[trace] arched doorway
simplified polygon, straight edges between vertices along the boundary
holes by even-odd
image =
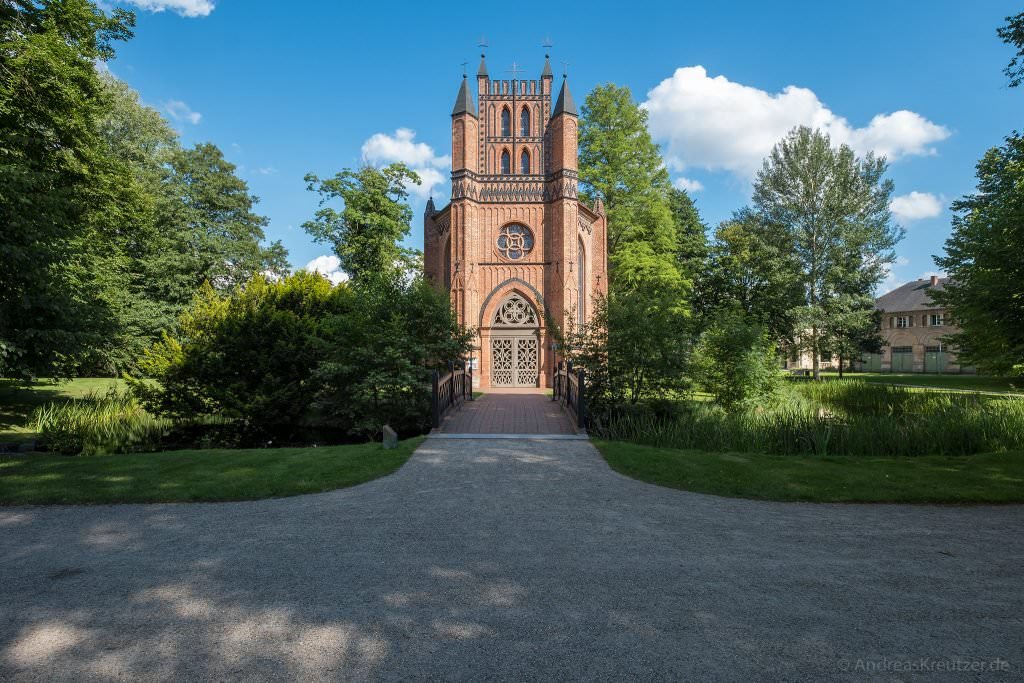
[[[491,358],[491,385],[497,387],[537,387],[539,378],[539,321],[537,311],[520,293],[512,293],[499,304],[491,320],[490,354]]]

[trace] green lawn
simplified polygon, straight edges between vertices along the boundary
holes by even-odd
[[[947,503],[1024,503],[1024,451],[968,456],[934,456],[895,458],[774,456],[754,454],[731,454],[663,449],[620,442],[594,441],[612,468],[627,476],[658,485],[721,496],[780,501],[838,502]]]
[[[850,373],[846,372],[843,378],[860,379],[873,383],[910,385],[924,387],[962,390],[1007,392],[1024,394],[1024,378],[1010,378],[970,375],[945,375],[914,373]],[[827,372],[822,375],[827,378],[837,378],[839,373]]]
[[[384,451],[379,443],[308,448],[177,451],[143,454],[73,457],[30,454],[0,458],[0,505],[76,503],[128,503],[219,501],[245,500],[313,493],[355,485],[392,473],[405,463],[423,437],[401,441],[397,449]]]
[[[14,380],[0,379],[0,442],[14,442],[31,439],[34,435],[28,425],[31,414],[35,408],[47,402],[58,401],[80,400],[92,393],[103,394],[112,387],[124,388],[124,382],[118,379],[106,378],[80,378],[61,383],[56,383],[50,380],[40,379],[27,386]]]

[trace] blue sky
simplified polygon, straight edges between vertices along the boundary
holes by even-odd
[[[304,173],[327,175],[364,162],[407,161],[435,182],[429,190],[443,203],[449,191],[450,113],[466,60],[473,75],[479,60],[478,38],[487,36],[490,76],[506,78],[514,60],[536,79],[543,65],[543,41],[550,37],[556,73],[568,61],[569,82],[578,104],[595,85],[610,82],[630,87],[636,99],[650,106],[652,134],[663,147],[674,180],[690,188],[705,221],[712,227],[749,201],[750,178],[774,140],[798,122],[817,125],[860,151],[879,150],[888,154],[898,199],[893,209],[908,235],[897,249],[900,259],[884,288],[934,272],[933,257],[949,233],[949,202],[974,188],[974,165],[985,150],[1019,126],[1024,91],[1007,88],[1001,71],[1012,53],[994,34],[1006,15],[1021,11],[1021,4],[1001,1],[704,3],[589,3],[569,13],[564,4],[519,2],[424,5],[420,3],[274,2],[259,0],[133,0],[138,16],[136,38],[122,46],[110,69],[140,92],[144,102],[166,113],[187,144],[209,140],[221,147],[261,200],[258,210],[271,219],[267,237],[284,241],[296,268],[330,252],[307,238],[300,225],[316,211],[316,197],[305,189]],[[409,245],[420,247],[423,198],[413,197],[415,215]]]

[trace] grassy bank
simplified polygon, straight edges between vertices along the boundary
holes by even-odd
[[[903,503],[1024,503],[1024,451],[968,456],[922,456],[913,458],[776,456],[665,449],[620,442],[596,441],[596,445],[612,468],[627,476],[654,484],[690,491],[723,496],[778,501]]]
[[[402,441],[397,449],[384,451],[378,443],[308,448],[173,451],[158,453],[80,457],[37,455],[0,457],[0,505],[75,503],[127,503],[236,501],[288,496],[325,491],[355,485],[392,473],[405,463],[422,438]]]
[[[34,438],[34,434],[29,426],[30,417],[34,410],[44,404],[81,400],[91,395],[104,395],[112,388],[122,389],[126,387],[121,380],[109,378],[81,378],[59,383],[44,379],[37,380],[27,385],[14,380],[0,379],[0,442],[17,442]]]
[[[907,373],[847,373],[843,377],[847,379],[861,379],[867,382],[878,384],[890,384],[942,389],[970,391],[985,391],[1024,394],[1024,378],[1010,378],[970,375]],[[838,373],[828,372],[822,374],[827,379],[838,378]]]

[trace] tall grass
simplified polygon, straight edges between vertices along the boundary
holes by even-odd
[[[50,403],[38,408],[33,415],[32,421],[43,445],[52,451],[73,455],[93,455],[156,449],[162,437],[166,436],[173,426],[173,421],[148,414],[131,395],[110,391],[103,395],[89,394],[83,399],[60,403]]]
[[[990,398],[974,395],[922,392],[853,380],[794,385],[773,406],[749,407],[729,412],[710,404],[688,403],[674,416],[657,415],[652,412],[611,412],[594,420],[593,431],[601,437],[661,447],[755,453],[878,456],[963,455],[1024,448],[1024,400]]]

